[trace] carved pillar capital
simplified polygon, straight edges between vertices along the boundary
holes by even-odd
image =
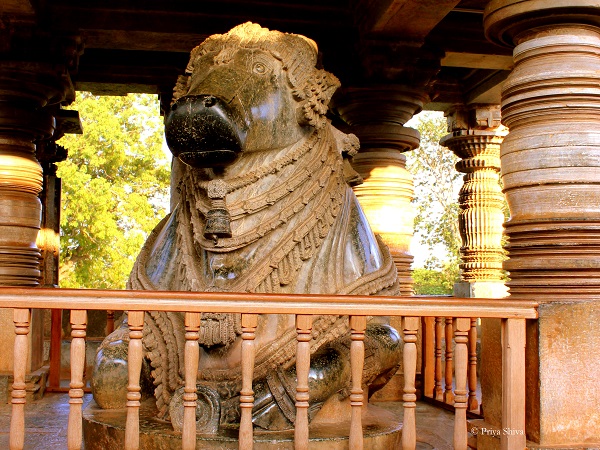
[[[571,0],[567,2],[561,0],[493,0],[488,3],[484,13],[484,31],[487,39],[500,45],[511,47],[518,44],[528,34],[540,32],[539,28],[551,29],[566,24],[600,26],[600,12],[597,1],[591,0]]]
[[[388,123],[402,126],[416,114],[420,112],[429,98],[423,89],[407,86],[392,84],[374,84],[364,86],[343,88],[334,97],[332,106],[344,120],[348,124],[352,126],[372,126],[378,124]]]

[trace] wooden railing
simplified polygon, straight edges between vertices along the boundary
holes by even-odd
[[[453,406],[454,402],[454,397],[453,387],[454,383],[453,372],[453,317],[423,317],[422,322],[422,392],[424,397]],[[477,396],[478,379],[477,372],[478,355],[477,350],[478,333],[477,328],[478,318],[470,318],[470,323],[467,335],[468,362],[467,373],[468,394],[467,411],[476,413],[480,413],[480,406]]]
[[[295,449],[307,449],[309,440],[308,409],[308,369],[310,364],[309,345],[313,314],[350,315],[351,337],[351,387],[350,400],[352,409],[349,448],[354,450],[363,448],[361,412],[364,401],[361,382],[364,357],[364,338],[367,316],[402,316],[404,378],[402,447],[407,450],[416,448],[415,381],[417,353],[416,336],[422,317],[453,317],[451,333],[455,342],[453,361],[456,375],[455,388],[453,393],[455,410],[454,435],[454,449],[466,449],[468,436],[466,418],[467,401],[468,335],[471,325],[471,317],[501,318],[503,338],[503,386],[502,427],[523,432],[525,428],[525,319],[537,319],[537,303],[528,301],[422,297],[389,297],[211,293],[9,288],[0,288],[0,307],[14,308],[15,338],[14,376],[10,436],[10,449],[23,449],[25,432],[25,362],[21,355],[27,355],[31,308],[55,308],[71,310],[72,337],[71,354],[70,414],[68,424],[68,449],[79,449],[82,445],[83,374],[87,310],[128,310],[130,335],[128,362],[129,372],[126,427],[124,449],[137,449],[139,445],[140,374],[142,358],[142,335],[144,310],[185,312],[186,341],[185,355],[184,416],[182,438],[182,449],[194,449],[196,445],[196,394],[195,390],[199,353],[197,342],[201,312],[242,313],[242,388],[240,394],[241,419],[239,435],[239,449],[252,449],[253,435],[251,415],[254,398],[252,383],[255,350],[254,341],[258,314],[296,314],[297,335],[297,376]],[[502,434],[502,449],[525,449],[525,436],[519,432]]]

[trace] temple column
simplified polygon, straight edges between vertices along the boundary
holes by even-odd
[[[412,201],[414,194],[413,177],[406,169],[406,156],[402,153],[419,147],[420,135],[417,130],[403,126],[414,114],[420,111],[427,98],[423,91],[395,85],[374,85],[361,88],[356,87],[344,89],[335,100],[335,108],[339,114],[350,126],[348,130],[360,138],[360,151],[353,159],[352,165],[363,179],[363,183],[353,188],[374,232],[379,234],[389,248],[397,268],[401,295],[413,295],[411,268],[413,257],[409,250],[414,231],[414,208]],[[374,395],[374,399],[380,401],[401,401],[404,383],[401,369],[385,387]],[[401,331],[402,326],[398,318],[392,318],[391,325]],[[418,368],[421,363],[418,353]]]
[[[360,138],[360,151],[353,159],[352,165],[363,179],[363,183],[353,188],[374,232],[379,234],[389,248],[397,268],[401,295],[413,295],[411,269],[413,258],[409,250],[414,231],[414,208],[411,202],[414,196],[413,177],[406,169],[406,156],[402,153],[419,147],[420,136],[417,130],[403,126],[414,114],[420,111],[427,98],[423,92],[399,86],[380,85],[361,88],[347,88],[336,98],[335,107],[339,114],[350,126],[350,131]]]
[[[454,296],[469,298],[502,298],[508,294],[503,279],[502,264],[504,257],[502,242],[504,215],[504,196],[499,182],[500,170],[500,145],[508,131],[500,122],[500,105],[461,105],[447,112],[450,134],[443,138],[439,144],[447,147],[462,159],[455,165],[458,171],[465,174],[464,183],[459,193],[459,227],[462,243],[461,250],[461,281],[454,285]],[[479,410],[476,380],[479,373],[483,411],[488,425],[497,426],[501,425],[502,392],[496,387],[501,386],[502,350],[500,335],[501,325],[498,319],[483,319],[479,325],[473,317],[469,336],[470,350],[469,361],[469,410]],[[481,435],[478,439],[478,445],[484,448],[481,444],[489,437]],[[477,340],[481,342],[479,355],[477,351]],[[476,366],[480,356],[481,364]]]
[[[43,184],[43,171],[36,157],[36,142],[51,137],[55,129],[55,119],[47,105],[63,102],[74,94],[68,71],[69,63],[60,63],[56,60],[72,62],[79,54],[77,42],[30,35],[26,30],[14,29],[12,42],[5,42],[2,63],[0,67],[0,286],[21,286],[34,287],[40,284],[40,250],[35,244],[41,224],[42,206],[39,197]],[[0,314],[0,352],[3,356],[0,361],[0,373],[12,374],[14,331],[12,310],[2,310]],[[30,351],[27,356],[27,372],[31,374],[41,368],[43,361],[43,325],[41,310],[32,312],[30,339]],[[44,379],[42,375],[28,388],[29,394],[43,392]],[[23,55],[34,60],[17,60],[16,55]]]
[[[527,333],[527,380],[526,413],[528,438],[545,446],[573,447],[577,445],[596,446],[600,443],[600,392],[597,387],[600,376],[600,335],[597,330],[600,319],[600,125],[600,11],[597,1],[585,0],[518,0],[496,0],[489,3],[484,18],[485,34],[494,42],[515,47],[513,71],[502,88],[502,121],[510,130],[501,147],[502,178],[511,216],[505,227],[509,240],[507,260],[503,266],[510,272],[509,288],[512,297],[533,299],[540,302],[539,320],[529,323]]]

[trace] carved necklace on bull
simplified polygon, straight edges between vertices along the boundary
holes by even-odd
[[[195,290],[229,290],[255,292],[278,292],[284,286],[290,283],[302,263],[314,254],[336,217],[347,185],[344,179],[346,174],[341,152],[333,147],[336,141],[329,126],[317,130],[283,156],[257,169],[238,177],[208,180],[202,171],[188,170],[180,185],[183,203],[181,223],[192,223],[194,233],[182,229],[178,233],[186,248],[204,249],[213,253],[227,253],[246,247],[293,220],[297,220],[294,233],[283,233],[282,237],[276,239],[271,251],[253,265],[254,270],[225,289],[199,285],[185,287]],[[232,222],[241,220],[268,208],[280,202],[280,208],[270,208],[275,212],[262,218],[259,225],[235,236],[214,239],[214,234],[209,219],[216,209],[221,217],[228,216]],[[270,175],[277,175],[281,178],[276,185],[257,195],[227,205],[226,196],[242,188],[249,188]],[[199,280],[203,278],[199,271],[202,266],[195,255],[185,255],[183,262],[187,280]],[[358,141],[354,135],[345,135],[343,152],[351,156],[358,147]],[[283,173],[285,168],[293,164],[294,168]]]
[[[276,175],[284,168],[296,162],[312,150],[315,144],[320,137],[316,129],[305,141],[294,150],[282,157],[275,160],[270,163],[242,176],[229,179],[219,178],[207,181],[199,181],[197,185],[205,191],[210,203],[209,210],[201,201],[196,205],[203,212],[206,222],[204,230],[204,237],[215,242],[216,247],[220,238],[231,238],[231,231],[230,224],[232,217],[224,199],[227,195],[257,182],[268,175]],[[286,180],[286,187],[278,192],[271,191],[253,199],[251,204],[243,207],[243,213],[235,210],[233,220],[237,219],[244,213],[251,214],[274,204],[297,187],[310,176],[310,172],[305,169],[296,176],[294,180]],[[293,181],[292,185],[288,185],[287,181]],[[246,242],[240,242],[236,244],[246,244]]]

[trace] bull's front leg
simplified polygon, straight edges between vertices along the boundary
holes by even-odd
[[[102,409],[114,409],[126,407],[127,400],[128,368],[127,362],[129,341],[129,328],[125,319],[121,326],[105,338],[98,349],[94,363],[91,385],[94,400]],[[141,391],[143,399],[152,395],[153,388],[151,379],[149,363],[144,359],[142,365],[140,380]]]

